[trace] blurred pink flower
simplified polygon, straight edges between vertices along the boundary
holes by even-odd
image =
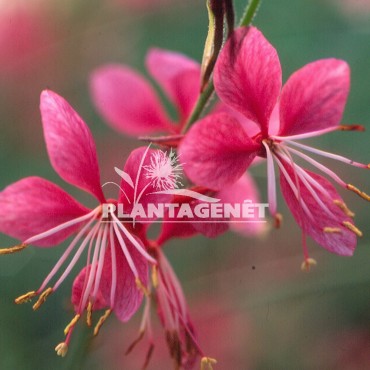
[[[365,164],[357,163],[349,159],[298,143],[300,139],[317,136],[337,130],[362,130],[361,126],[339,126],[349,90],[349,67],[344,61],[333,59],[321,60],[308,64],[293,74],[281,91],[281,67],[277,52],[255,27],[237,29],[225,45],[217,61],[214,74],[215,89],[222,102],[245,116],[243,124],[233,114],[221,113],[206,116],[192,127],[180,144],[180,157],[187,175],[194,183],[213,189],[222,189],[236,182],[250,165],[256,156],[267,158],[269,207],[272,215],[279,221],[277,210],[274,159],[279,168],[282,193],[292,213],[303,232],[304,267],[311,263],[306,246],[305,235],[309,235],[319,244],[331,252],[343,255],[352,255],[356,245],[356,236],[361,236],[361,232],[353,225],[351,212],[328,180],[301,167],[293,161],[292,155],[296,155],[322,171],[341,186],[354,192],[368,200],[369,196],[343,181],[333,172],[298,149],[334,159],[362,168],[370,168]]]
[[[96,107],[105,120],[116,129],[123,133],[136,136],[156,132],[165,132],[171,134],[179,134],[192,109],[199,94],[200,84],[200,67],[198,63],[179,53],[156,49],[151,49],[146,58],[146,65],[150,74],[161,87],[169,99],[176,107],[178,114],[177,122],[172,121],[165,112],[156,93],[149,83],[139,74],[125,65],[112,64],[100,67],[91,74],[91,93]]]

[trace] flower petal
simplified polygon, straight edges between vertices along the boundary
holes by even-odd
[[[342,60],[334,59],[324,59],[308,64],[294,73],[289,79],[285,85],[282,91],[280,106],[280,136],[300,134],[328,128],[339,124],[343,113],[350,87],[350,72],[348,64]]]
[[[93,72],[90,83],[92,98],[99,112],[107,122],[114,128],[123,133],[136,136],[143,134],[148,134],[157,131],[169,131],[171,125],[166,115],[156,94],[150,85],[143,77],[133,70],[125,66],[116,64],[110,64],[99,68]]]
[[[250,139],[239,122],[233,117],[225,113],[221,113],[207,116],[194,125],[189,131],[180,144],[179,150],[180,154],[179,158],[183,165],[184,171],[191,181],[198,185],[207,187],[214,190],[218,190],[237,181],[245,171],[256,155],[256,151],[261,147]]]
[[[214,78],[215,88],[218,95],[223,102],[255,122],[259,125],[263,133],[267,134],[268,130],[268,125],[271,114],[277,102],[281,87],[281,80],[282,76],[280,62],[276,51],[259,30],[253,27],[245,28],[243,27],[236,30],[232,36],[226,43],[220,54],[215,67]]]
[[[216,198],[220,198],[222,203],[238,204],[242,205],[246,201],[250,201],[251,205],[260,205],[260,198],[257,186],[252,177],[246,172],[238,181],[230,186],[224,188],[215,195]],[[266,230],[266,220],[260,217],[259,216],[259,208],[253,207],[251,212],[254,216],[242,218],[231,217],[230,221],[230,229],[241,234],[248,236],[253,236],[261,234]]]
[[[128,321],[139,308],[143,298],[143,294],[136,285],[135,278],[121,249],[118,241],[115,237],[116,269],[117,277],[115,295],[115,299],[113,308],[116,315],[120,320],[124,322]],[[105,258],[100,286],[100,291],[105,301],[109,302],[109,306],[112,307],[112,303],[110,299],[112,283],[112,270],[111,245],[107,251]],[[144,286],[147,286],[148,280],[148,263],[132,245],[128,239],[122,234],[132,259],[136,267],[141,281]]]
[[[297,199],[292,190],[285,177],[280,172],[280,182],[283,195],[291,212],[299,226],[313,239],[319,244],[330,252],[345,256],[351,256],[356,246],[356,235],[342,224],[348,222],[352,223],[352,219],[345,214],[342,209],[333,202],[338,201],[343,203],[342,199],[329,181],[322,177],[309,171],[304,171],[325,189],[328,195],[324,195],[319,190],[317,193],[326,208],[332,215],[328,214],[318,203],[303,182],[299,179],[299,186],[301,197],[306,204],[313,217],[311,219],[307,214],[303,212],[301,204]],[[291,179],[295,184],[295,176],[291,166],[284,165]],[[332,230],[338,230],[335,232],[323,232],[326,227]]]
[[[77,218],[86,214],[91,211],[74,200],[70,195],[54,184],[41,178],[35,177],[28,177],[10,185],[0,193],[0,230],[1,232],[23,241],[31,237],[55,227],[63,223]],[[35,243],[37,246],[51,246],[60,243],[75,231],[81,227],[81,223],[79,223]]]
[[[153,77],[162,87],[169,97],[177,107],[181,117],[181,121],[185,120],[190,114],[200,92],[200,65],[196,62],[182,54],[174,52],[154,48],[149,51],[146,61],[147,69]]]
[[[40,105],[45,139],[50,160],[53,167],[58,174],[66,181],[76,186],[89,192],[93,195],[101,202],[105,200],[100,183],[100,176],[95,144],[91,132],[86,124],[65,99],[51,91],[46,90],[42,92]]]

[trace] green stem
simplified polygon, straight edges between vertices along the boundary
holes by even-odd
[[[192,124],[199,119],[200,116],[207,104],[214,90],[214,85],[211,77],[207,86],[204,91],[200,94],[195,106],[190,116],[184,125],[182,129],[182,133],[185,133]],[[243,16],[240,22],[239,21],[239,26],[249,26],[253,19],[259,7],[261,0],[250,0],[246,8]]]
[[[261,0],[250,0],[249,4],[248,5],[240,22],[239,26],[249,26],[253,19],[256,14],[261,2]]]

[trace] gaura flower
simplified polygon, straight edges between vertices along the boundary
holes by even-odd
[[[151,86],[142,76],[132,69],[124,65],[112,64],[103,66],[94,71],[91,77],[91,93],[95,104],[99,112],[108,123],[120,132],[134,136],[162,132],[172,135],[180,133],[182,128],[191,112],[199,94],[200,86],[200,65],[182,54],[158,49],[151,49],[146,58],[146,66],[149,73],[163,90],[171,102],[175,105],[178,115],[177,122],[172,121],[165,112],[155,91]]]
[[[98,201],[97,207],[93,209],[86,208],[56,185],[44,179],[36,177],[25,178],[5,188],[0,194],[0,231],[22,241],[19,246],[0,250],[0,254],[12,253],[23,249],[32,244],[41,247],[51,247],[60,243],[72,235],[76,234],[54,267],[38,289],[25,294],[16,299],[15,303],[23,303],[38,297],[32,309],[37,310],[50,294],[56,291],[70,273],[83,252],[87,249],[87,259],[86,266],[76,278],[73,285],[72,298],[76,315],[65,330],[66,339],[56,347],[58,355],[64,356],[67,351],[73,329],[83,313],[87,311],[87,324],[92,325],[92,310],[107,309],[95,326],[94,332],[95,336],[103,323],[112,311],[124,322],[130,319],[142,302],[143,294],[147,294],[148,272],[148,264],[156,265],[155,259],[149,255],[140,238],[146,227],[137,222],[134,227],[132,220],[119,221],[115,209],[116,203],[122,203],[128,213],[141,196],[143,205],[150,198],[153,203],[157,200],[153,195],[145,196],[155,191],[155,187],[143,176],[142,167],[149,164],[149,153],[154,152],[148,148],[139,148],[132,152],[125,165],[118,200],[106,200],[100,184],[100,177],[95,144],[92,136],[86,124],[65,100],[52,91],[44,91],[41,95],[41,111],[44,133],[49,157],[56,172],[67,182],[93,195]],[[129,178],[135,179],[135,184],[130,184]],[[62,274],[60,268],[67,263]],[[106,215],[102,210],[106,206]]]
[[[308,268],[313,262],[308,255],[305,239],[306,233],[329,251],[342,255],[352,255],[356,244],[356,236],[363,235],[352,222],[353,215],[335,189],[327,179],[303,168],[294,161],[293,156],[303,159],[342,186],[369,200],[369,196],[342,180],[332,171],[305,153],[307,152],[337,160],[361,168],[369,168],[369,165],[358,163],[346,158],[301,144],[300,140],[338,130],[362,130],[361,126],[339,126],[349,90],[350,78],[348,65],[343,61],[335,59],[325,59],[308,64],[293,74],[281,90],[281,68],[277,52],[256,27],[239,28],[227,42],[220,55],[215,68],[214,77],[215,89],[222,102],[237,113],[235,114],[221,113],[207,116],[194,125],[180,144],[180,157],[187,175],[194,183],[216,190],[236,182],[257,156],[267,158],[268,180],[268,197],[270,211],[279,222],[277,210],[274,161],[279,168],[282,193],[295,219],[303,231],[303,244],[305,260],[302,268]],[[243,119],[239,120],[237,115],[242,115]]]

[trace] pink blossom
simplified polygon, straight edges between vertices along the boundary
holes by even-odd
[[[140,148],[133,151],[124,166],[125,179],[121,183],[118,200],[106,200],[100,184],[100,175],[95,144],[89,128],[80,117],[64,99],[51,91],[44,91],[41,95],[41,113],[46,144],[51,163],[56,172],[67,182],[83,190],[96,198],[98,205],[93,209],[86,208],[56,185],[42,178],[30,177],[21,180],[5,188],[0,194],[0,231],[23,241],[18,246],[0,251],[1,254],[11,253],[22,249],[32,244],[41,247],[51,247],[60,243],[72,235],[76,234],[52,270],[37,290],[28,293],[16,299],[16,303],[22,303],[39,296],[33,308],[37,310],[50,294],[55,292],[69,274],[84,251],[88,250],[86,266],[74,281],[72,295],[76,316],[65,329],[66,339],[55,348],[58,354],[64,356],[67,351],[73,329],[83,313],[87,309],[87,322],[90,326],[92,322],[91,316],[94,310],[107,309],[97,324],[93,333],[97,334],[101,325],[113,310],[120,321],[128,321],[137,310],[147,290],[148,276],[148,264],[156,264],[155,259],[149,255],[140,238],[146,230],[145,226],[128,220],[124,222],[118,219],[113,207],[118,202],[123,204],[129,212],[134,202],[141,196],[143,205],[149,199],[156,201],[150,193],[156,189],[145,177],[140,169],[145,164],[149,164],[149,148]],[[135,191],[127,180],[128,176],[136,180]],[[104,215],[102,209],[104,204],[111,207],[108,215]],[[70,261],[57,279],[57,275],[66,260]]]
[[[163,132],[171,134],[179,134],[194,105],[199,94],[200,84],[200,67],[198,63],[179,53],[158,49],[151,49],[146,58],[146,66],[150,75],[160,86],[171,102],[175,105],[178,115],[177,122],[173,121],[164,110],[154,89],[142,76],[131,68],[123,65],[113,64],[103,66],[94,71],[91,78],[91,93],[95,104],[99,112],[108,123],[120,132],[131,135],[137,135],[150,134],[154,132]]]
[[[342,186],[369,200],[369,196],[342,180],[333,172],[301,151],[310,152],[362,168],[369,168],[369,166],[301,144],[299,140],[338,130],[362,130],[360,126],[339,126],[349,90],[349,67],[343,60],[325,59],[308,64],[293,74],[282,88],[282,79],[280,62],[276,50],[255,27],[237,29],[221,52],[215,68],[214,81],[217,93],[223,103],[244,117],[242,123],[236,115],[223,112],[207,116],[194,125],[180,144],[180,157],[187,175],[196,184],[217,190],[235,183],[257,156],[267,158],[268,180],[268,193],[270,212],[279,220],[277,211],[274,160],[279,169],[282,193],[293,215],[303,231],[303,245],[306,264],[310,262],[305,242],[305,234],[309,235],[318,243],[328,250],[341,255],[352,255],[356,244],[356,236],[362,235],[352,222],[353,214],[347,207],[333,186],[323,177],[306,170],[292,160],[293,155],[305,160]]]

